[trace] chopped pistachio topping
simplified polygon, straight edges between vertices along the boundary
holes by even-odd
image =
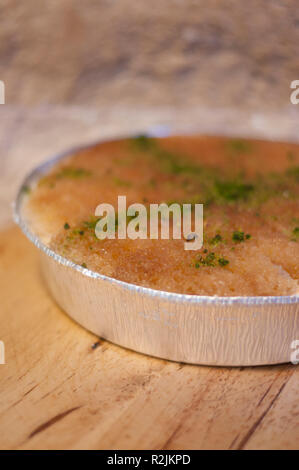
[[[91,172],[88,170],[82,168],[64,167],[59,172],[54,175],[57,179],[64,178],[69,178],[78,179],[87,177],[91,176]]]
[[[258,174],[254,177],[248,178],[245,173],[241,173],[232,179],[232,174],[231,169],[227,173],[223,173],[217,168],[196,163],[186,156],[161,147],[158,139],[150,138],[143,135],[133,139],[134,148],[154,159],[155,165],[159,165],[159,169],[164,172],[178,178],[184,178],[178,183],[184,187],[190,187],[193,193],[197,193],[197,202],[207,205],[214,204],[224,205],[225,204],[234,204],[258,207],[269,199],[275,197],[293,198],[295,194],[294,181],[299,181],[299,167],[294,165],[289,167],[285,173],[267,173],[266,175]],[[241,139],[233,139],[226,143],[231,152],[235,154],[248,153],[251,149],[251,143]]]
[[[116,185],[124,187],[131,187],[132,185],[132,183],[128,181],[123,180],[117,177],[113,177],[113,180]]]
[[[251,235],[249,234],[245,234],[244,232],[240,231],[234,231],[232,235],[232,240],[236,242],[242,242],[251,238]]]
[[[252,144],[249,142],[245,140],[241,139],[232,139],[228,141],[228,149],[233,153],[237,154],[250,153],[252,150]]]
[[[286,175],[292,178],[297,182],[299,182],[299,166],[292,166],[288,168],[286,172]]]
[[[49,185],[49,187],[53,189],[58,181],[65,179],[83,179],[91,176],[92,175],[91,171],[87,170],[83,168],[68,167],[64,167],[59,170],[55,173],[51,175],[51,174],[44,177],[39,181],[39,185],[41,186],[45,185]]]
[[[24,194],[30,194],[31,190],[31,189],[28,185],[24,185],[21,189],[21,192]]]
[[[227,266],[225,265],[229,264],[229,260],[226,259],[222,257],[218,259],[218,264],[221,266]]]
[[[209,244],[214,245],[216,245],[222,241],[223,241],[223,239],[221,235],[220,234],[216,234],[214,237],[209,240]]]
[[[85,227],[90,230],[95,230],[97,224],[100,219],[99,217],[92,216],[89,221],[84,221],[83,223],[84,227]]]
[[[213,252],[209,252],[205,248],[204,252],[207,256],[198,255],[198,256],[195,261],[194,266],[194,267],[198,269],[201,267],[205,267],[209,266],[210,267],[214,267],[218,266],[223,267],[229,264],[229,260],[228,260],[221,256],[219,256]]]
[[[297,226],[293,229],[292,234],[293,236],[292,241],[298,241],[299,239],[299,226]]]
[[[230,201],[246,200],[254,189],[254,186],[251,184],[246,184],[241,182],[235,181],[215,181],[215,188],[217,195],[218,193],[219,198],[229,202]]]
[[[177,154],[165,149],[161,148],[157,140],[150,138],[146,136],[139,136],[132,140],[134,144],[137,149],[147,153],[156,158],[160,165],[162,169],[168,173],[171,173],[176,175],[183,174],[196,174],[202,171],[200,166],[186,160],[186,158],[181,155]]]

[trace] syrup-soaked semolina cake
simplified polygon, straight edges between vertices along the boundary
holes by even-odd
[[[24,188],[27,194],[24,205],[25,216],[32,230],[49,246],[64,257],[89,269],[120,280],[156,289],[178,293],[219,296],[253,296],[292,295],[298,293],[299,261],[299,146],[294,144],[210,137],[177,137],[154,139],[141,136],[136,138],[99,144],[89,149],[81,150],[59,162],[31,188]],[[127,205],[141,203],[148,207],[150,203],[204,203],[204,245],[199,251],[188,251],[184,249],[185,240],[130,240],[98,240],[95,235],[95,208],[101,203],[109,203],[117,207],[117,195],[127,195]]]

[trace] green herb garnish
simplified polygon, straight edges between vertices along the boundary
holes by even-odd
[[[83,179],[91,176],[92,175],[91,171],[81,168],[67,167],[65,167],[58,170],[58,172],[53,174],[47,175],[40,179],[39,184],[41,186],[48,185],[51,189],[55,188],[56,183],[61,180],[66,179]]]
[[[292,233],[295,238],[291,240],[293,241],[297,241],[299,238],[299,228],[298,226],[293,229]]]
[[[134,144],[137,149],[147,153],[155,158],[163,171],[170,173],[177,175],[182,174],[195,174],[201,172],[201,167],[186,160],[183,156],[170,151],[163,148],[159,145],[157,140],[144,136],[139,136],[132,140]]]
[[[132,186],[132,183],[128,181],[123,180],[117,177],[114,177],[113,180],[116,185],[124,187],[128,187]]]
[[[84,227],[85,227],[90,230],[95,230],[96,226],[100,219],[99,217],[92,216],[89,221],[84,221],[83,223]]]
[[[232,237],[233,241],[237,242],[241,242],[245,240],[245,236],[244,232],[240,231],[234,231]]]
[[[286,175],[295,179],[295,181],[299,182],[299,166],[291,166],[293,167],[289,167],[286,171]]]
[[[228,149],[232,152],[236,154],[242,154],[251,152],[252,148],[252,146],[250,142],[240,139],[233,139],[228,141]]]
[[[249,234],[245,234],[244,232],[240,231],[234,231],[232,235],[232,240],[236,242],[243,242],[251,238],[251,235]]]
[[[219,258],[218,260],[218,264],[223,267],[229,264],[229,260],[228,260],[224,258]]]
[[[214,237],[209,240],[209,244],[213,245],[217,245],[219,243],[223,240],[222,236],[220,234],[216,234]]]
[[[229,202],[230,201],[246,200],[251,193],[254,189],[254,186],[251,184],[247,184],[236,181],[215,181],[215,189],[217,194],[219,198]]]
[[[31,190],[31,189],[28,185],[24,185],[21,189],[22,194],[28,194],[26,195],[30,194]]]
[[[54,176],[58,179],[64,178],[79,179],[91,176],[91,172],[88,170],[82,168],[64,167],[57,173]]]
[[[295,156],[293,152],[292,151],[288,151],[287,153],[287,157],[289,161],[293,161],[295,160]]]
[[[212,267],[219,266],[223,267],[227,265],[230,261],[221,256],[216,255],[214,252],[209,252],[208,254],[208,250],[204,250],[204,253],[207,253],[206,256],[199,255],[196,260],[194,264],[194,268],[198,269],[201,267]]]
[[[294,186],[293,181],[299,181],[299,166],[291,166],[283,173],[276,173],[258,174],[253,178],[249,179],[244,172],[233,178],[231,168],[229,172],[207,165],[202,165],[194,161],[186,155],[182,155],[171,150],[166,149],[160,144],[159,139],[150,138],[145,136],[140,136],[132,140],[135,148],[152,160],[159,170],[174,177],[172,185],[178,184],[198,195],[199,201],[207,206],[213,204],[221,205],[234,204],[246,205],[256,209],[269,199],[277,197],[294,197]],[[241,139],[234,139],[226,142],[232,154],[249,153],[252,149],[252,143]],[[149,181],[149,185],[156,186],[153,179]]]
[[[72,230],[72,234],[74,235],[78,235],[83,236],[85,232],[82,230],[78,228],[74,228],[76,229]]]
[[[154,139],[151,138],[144,135],[139,135],[133,139],[133,143],[139,150],[146,151],[153,149],[155,146],[156,145]]]

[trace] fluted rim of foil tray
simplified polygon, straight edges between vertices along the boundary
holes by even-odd
[[[39,165],[26,176],[18,191],[16,199],[13,205],[13,213],[15,222],[26,236],[36,247],[58,263],[75,270],[87,277],[104,281],[132,292],[151,297],[158,298],[162,300],[180,303],[188,303],[206,305],[228,305],[237,304],[244,305],[285,304],[292,304],[299,303],[299,294],[288,296],[210,296],[183,294],[159,290],[141,286],[116,279],[96,272],[83,267],[60,255],[44,244],[29,228],[21,213],[24,194],[24,187],[28,186],[34,182],[43,174],[60,160],[79,151],[87,149],[101,143],[136,137],[136,135],[125,134],[114,139],[112,138],[98,140],[87,145],[77,146],[56,155],[45,162]],[[157,137],[175,135],[181,135],[180,132],[173,134],[168,130],[159,129],[157,130],[142,133],[151,137]],[[185,131],[182,135],[188,135]],[[189,135],[194,134],[192,131]]]

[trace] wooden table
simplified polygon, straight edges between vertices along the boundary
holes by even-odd
[[[7,107],[0,109],[0,167],[1,171],[0,202],[1,219],[0,246],[0,340],[5,343],[6,365],[0,365],[0,449],[294,449],[299,448],[299,402],[298,398],[299,368],[292,365],[250,368],[223,368],[192,366],[152,358],[126,350],[102,340],[94,350],[92,346],[98,339],[75,323],[58,307],[48,294],[39,272],[38,255],[35,249],[11,222],[9,205],[18,184],[25,172],[54,151],[61,150],[72,143],[94,139],[97,135],[108,136],[133,125],[147,126],[167,117],[164,112],[144,113],[136,118],[136,111],[126,113],[126,119],[117,112],[68,109],[41,109],[29,111]]]

